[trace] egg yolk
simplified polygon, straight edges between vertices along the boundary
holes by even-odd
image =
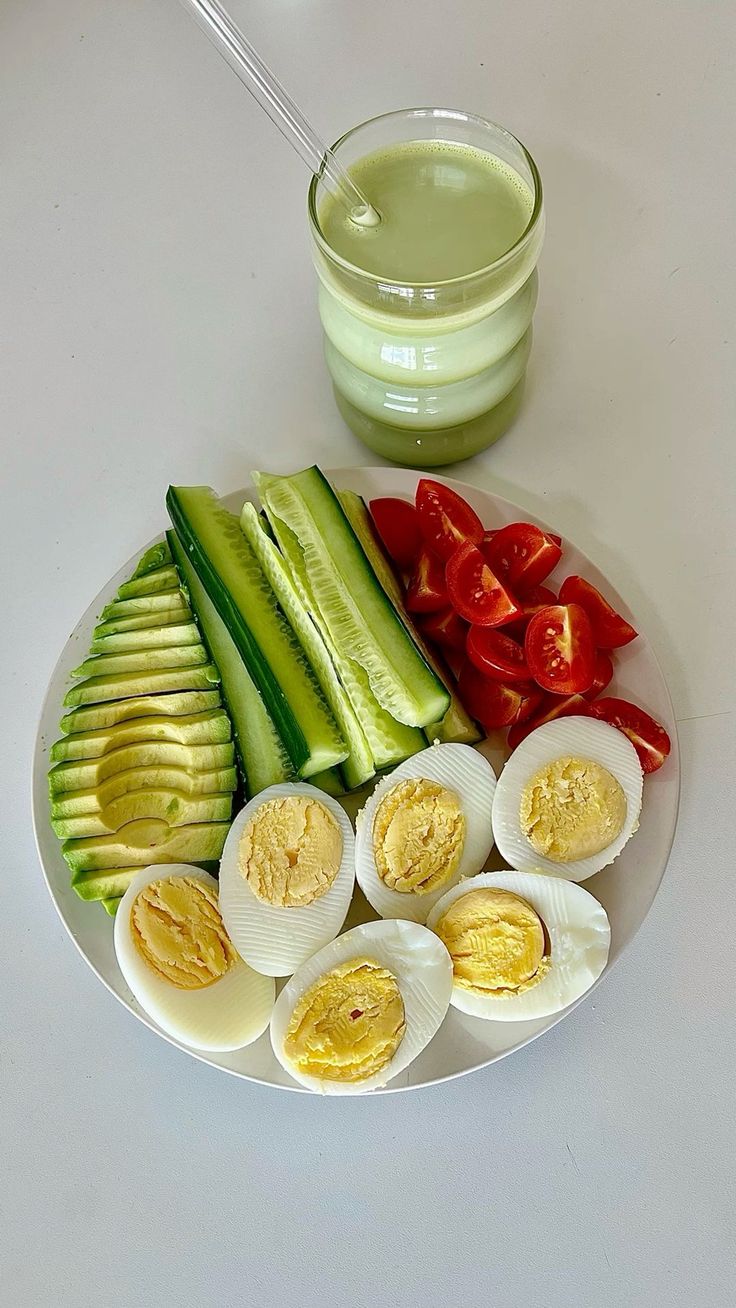
[[[617,779],[597,762],[573,757],[562,757],[548,763],[533,776],[522,792],[520,804],[520,823],[522,831],[536,852],[555,862],[573,862],[599,853],[613,842],[623,829],[627,811],[625,795]]]
[[[335,818],[322,803],[310,796],[293,795],[271,799],[260,806],[244,827],[239,846],[240,871],[256,897],[263,902],[280,907],[301,907],[312,903],[330,889],[340,869],[343,845],[342,834]]]
[[[349,1082],[360,1081],[381,1071],[393,1058],[405,1034],[405,1010],[398,983],[391,972],[372,958],[357,958],[343,964],[322,976],[302,996],[293,1011],[284,1042],[285,1053],[302,1073],[319,1079]]]
[[[401,893],[427,893],[445,884],[458,868],[464,847],[465,835],[465,820],[458,796],[454,792],[431,780],[419,778],[404,780],[393,787],[382,800],[376,811],[373,828],[374,857],[378,875],[388,887]]]
[[[195,877],[186,876],[161,879],[150,883],[135,897],[130,916],[130,927],[134,945],[148,966],[161,978],[181,989],[194,990],[208,986],[224,975],[237,957],[220,916],[216,891]]]
[[[510,891],[485,886],[455,899],[433,928],[451,955],[455,984],[480,996],[497,992],[520,993],[538,982],[549,969],[550,958],[545,958],[545,934],[542,921],[529,903]]]

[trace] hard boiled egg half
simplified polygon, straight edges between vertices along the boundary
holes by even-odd
[[[281,991],[273,1011],[270,1030],[274,1053],[287,1072],[308,1089],[332,1095],[358,1094],[384,1085],[410,1064],[435,1035],[447,1011],[452,988],[452,965],[447,951],[437,936],[421,925],[408,921],[388,920],[359,925],[334,940],[306,962]]]
[[[234,820],[224,846],[220,869],[220,906],[226,928],[239,953],[255,970],[269,976],[287,976],[338,934],[347,913],[354,885],[354,838],[350,821],[339,803],[308,783],[295,782],[272,785],[254,797]]]
[[[135,876],[118,906],[114,927],[114,944],[120,970],[138,1003],[166,1034],[195,1049],[214,1052],[232,1051],[252,1043],[267,1027],[275,999],[274,981],[255,972],[241,959],[228,935],[219,910],[217,881],[199,868],[178,864],[147,867]]]
[[[360,814],[356,826],[356,874],[360,887],[375,910],[384,918],[400,918],[423,923],[439,897],[462,877],[473,875],[483,868],[494,842],[490,815],[497,778],[490,764],[479,752],[464,744],[437,743],[406,760],[379,782]]]
[[[540,871],[580,883],[614,861],[637,828],[642,800],[643,773],[634,747],[624,734],[606,723],[580,716],[556,719],[535,729],[516,749],[504,766],[494,795],[492,819],[495,842],[502,856],[512,867],[525,871]]]
[[[427,923],[447,947],[453,966],[452,1006],[468,1014],[498,1021],[515,1021],[548,1017],[568,1007],[591,987],[605,968],[610,946],[610,925],[604,909],[590,893],[575,883],[538,874],[511,871],[483,873],[450,889],[434,907]]]

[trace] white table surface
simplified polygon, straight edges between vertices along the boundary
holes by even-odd
[[[315,459],[327,466],[371,461],[335,413],[321,355],[305,228],[303,171],[175,0],[5,0],[0,7],[0,151],[2,155],[2,418],[3,770],[1,1198],[4,1302],[15,1305],[253,1305],[257,1308],[464,1304],[721,1308],[734,1299],[734,566],[733,157],[733,5],[655,0],[435,3],[343,0],[233,0],[233,11],[327,135],[386,108],[435,102],[461,105],[503,121],[530,145],[544,175],[549,218],[528,401],[512,435],[459,473],[537,510],[591,554],[637,610],[662,659],[679,720],[684,782],[679,834],[664,885],[643,931],[594,998],[544,1038],[495,1068],[437,1089],[365,1101],[327,1101],[270,1092],[211,1071],[156,1038],[111,999],[70,944],[48,898],[34,852],[28,797],[35,719],[48,676],[72,623],[118,564],[164,524],[163,491],[169,480],[239,487],[253,465],[284,469]]]

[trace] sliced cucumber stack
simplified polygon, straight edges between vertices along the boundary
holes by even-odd
[[[424,728],[424,733],[429,744],[436,741],[474,744],[482,739],[482,734],[448,683],[447,677],[405,608],[401,586],[375,532],[369,512],[361,496],[351,491],[339,491],[338,496],[343,508],[370,562],[376,576],[422,655],[442,679],[450,696],[450,704],[443,719]]]
[[[177,535],[197,575],[224,624],[279,733],[295,772],[304,779],[344,761],[349,751],[321,689],[257,559],[242,533],[237,518],[223,507],[209,487],[169,487],[166,504]]]
[[[341,655],[364,669],[371,691],[382,708],[399,723],[421,729],[442,719],[451,701],[446,688],[416,646],[375,575],[333,489],[318,468],[312,467],[292,476],[279,477],[254,474],[262,500],[277,535],[277,523],[286,525],[296,538],[302,553],[311,593],[332,640]]]
[[[220,672],[222,692],[232,723],[234,737],[246,792],[250,796],[271,785],[288,779],[295,774],[275,726],[226,626],[206,591],[175,532],[171,531],[166,536],[207,647]]]

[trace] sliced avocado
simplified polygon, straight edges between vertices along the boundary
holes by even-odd
[[[52,818],[53,830],[61,840],[82,838],[115,833],[129,823],[144,819],[159,819],[174,827],[202,823],[229,821],[232,811],[232,792],[221,794],[190,796],[172,791],[146,789],[127,793],[113,801],[98,813],[65,818]]]
[[[139,578],[133,578],[119,587],[117,594],[118,600],[165,592],[179,587],[179,580],[177,571],[174,566],[170,565],[152,570]]]
[[[162,614],[172,610],[180,609],[183,605],[182,595],[178,589],[146,596],[140,596],[112,602],[104,608],[101,617],[103,621],[115,619],[124,619],[147,614]]]
[[[100,758],[57,764],[49,773],[49,788],[52,799],[59,793],[94,787],[118,772],[133,768],[164,766],[179,766],[193,772],[213,770],[233,766],[234,748],[232,742],[217,744],[185,745],[167,741],[156,741],[121,747]]]
[[[229,822],[195,824],[179,827],[171,827],[164,821],[157,819],[144,819],[129,823],[114,834],[67,841],[63,845],[62,852],[73,875],[73,885],[78,873],[86,871],[170,863],[185,861],[192,863],[219,858],[230,826]]]
[[[215,689],[204,691],[195,691],[164,694],[143,695],[122,700],[79,707],[63,717],[60,723],[61,730],[66,733],[83,732],[112,726],[119,722],[139,717],[165,715],[170,716],[189,715],[218,708],[221,703],[219,691]]]
[[[91,646],[91,655],[101,655],[139,650],[146,648],[157,648],[193,645],[199,643],[201,639],[198,628],[194,622],[179,624],[178,623],[162,626],[155,626],[127,631],[110,633],[93,639]]]
[[[167,609],[137,614],[122,618],[115,618],[98,623],[93,632],[93,639],[98,640],[113,634],[156,628],[161,628],[175,624],[179,625],[191,622],[192,616],[190,608],[182,599],[181,604]]]
[[[206,796],[236,790],[237,776],[234,766],[190,773],[185,767],[160,765],[154,767],[132,768],[117,773],[98,786],[55,794],[52,804],[52,819],[74,818],[91,814],[99,815],[122,796],[141,792],[155,796],[158,792],[187,797]],[[152,813],[151,816],[165,816]]]
[[[120,899],[128,888],[132,880],[141,871],[140,866],[87,871],[77,875],[72,881],[73,888],[82,899],[89,901],[102,901],[107,911],[107,902],[114,902],[115,910]]]
[[[222,708],[202,714],[158,717],[150,716],[124,722],[94,731],[75,733],[63,737],[51,747],[50,758],[51,763],[100,757],[122,746],[160,740],[174,741],[180,744],[211,744],[231,740],[231,728],[228,716]]]
[[[116,913],[121,900],[122,896],[114,896],[116,897],[105,898],[100,901],[102,907],[109,916],[114,917]]]
[[[200,666],[207,663],[209,656],[201,643],[189,645],[148,649],[140,649],[124,652],[94,655],[84,660],[70,675],[77,678],[114,676],[119,674],[152,672],[161,669],[174,669]]]
[[[87,704],[94,704],[136,696],[145,696],[161,692],[209,690],[220,681],[217,670],[211,663],[199,666],[176,669],[164,669],[148,672],[131,672],[116,675],[92,677],[71,687],[64,698],[64,706],[71,708]]]
[[[171,563],[171,555],[166,540],[160,540],[146,550],[139,561],[132,575],[132,581],[150,572]]]

